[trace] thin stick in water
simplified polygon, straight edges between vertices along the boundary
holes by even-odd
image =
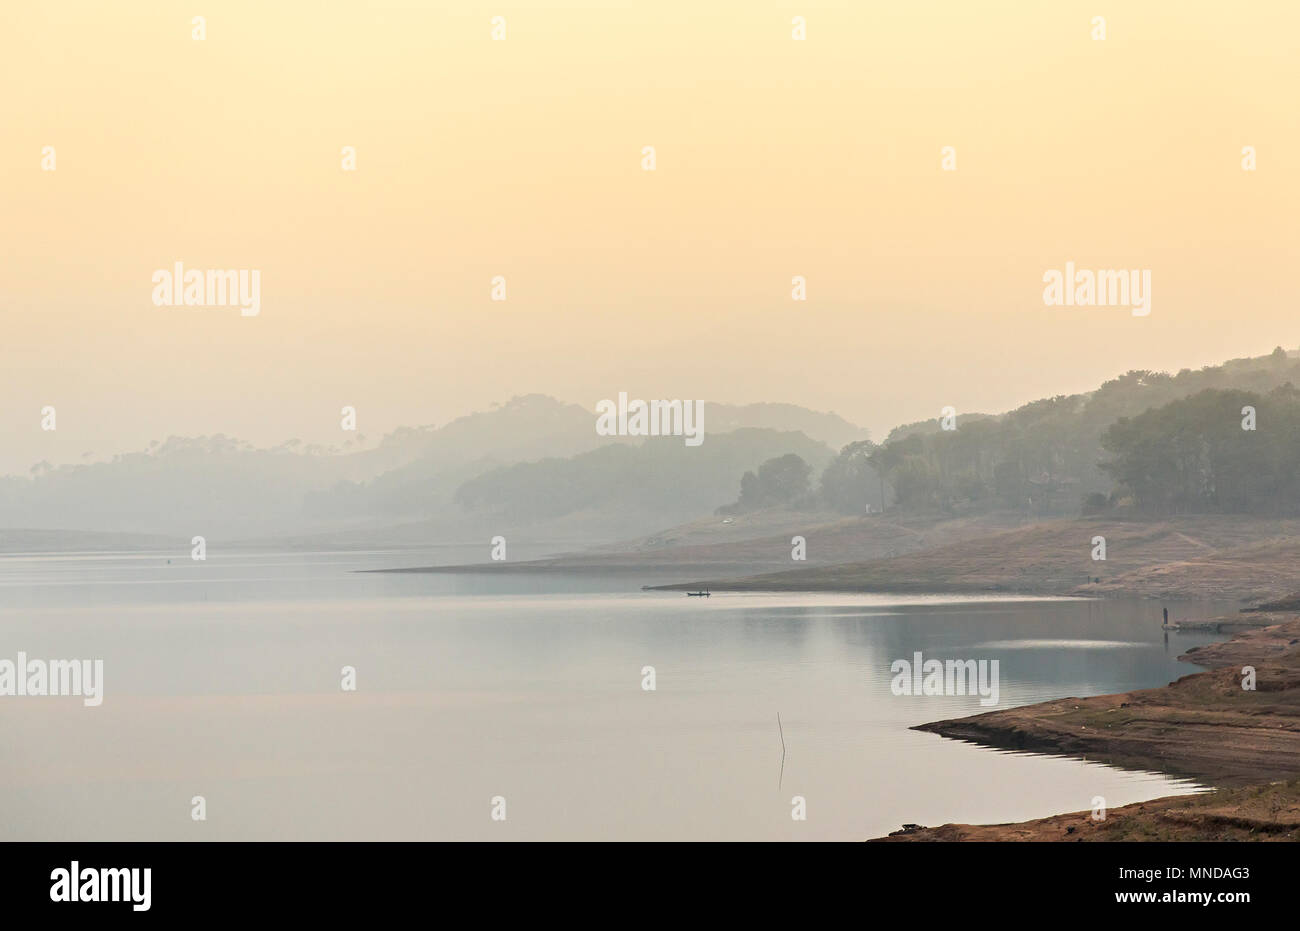
[[[778,711],[777,715],[779,732],[782,748],[782,752],[781,765],[778,786],[780,788],[783,781],[784,762],[786,754],[786,748],[784,743],[783,730]]]

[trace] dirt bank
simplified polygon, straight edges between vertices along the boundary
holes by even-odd
[[[1014,824],[982,825],[948,824],[934,828],[920,827],[897,832],[876,841],[901,842],[942,841],[1046,841],[1050,842],[1135,841],[1300,841],[1300,780],[1286,783],[1221,790],[1200,795],[1164,798],[1108,810],[1104,820],[1094,820],[1091,811],[1070,813]]]
[[[990,531],[889,557],[853,562],[846,555],[835,565],[809,566],[739,578],[715,575],[661,588],[688,589],[706,586],[715,591],[999,592],[1202,600],[1230,598],[1253,602],[1300,591],[1300,521],[1224,515],[1207,515],[1155,521],[1127,520],[1105,517],[1050,521],[1017,528]],[[809,532],[806,544],[810,555],[830,543]],[[1105,538],[1105,560],[1093,558],[1096,537]]]
[[[956,825],[916,829],[891,837],[906,840],[1074,840],[1294,838],[1300,814],[1300,632],[1300,618],[1293,614],[1267,627],[1240,631],[1228,641],[1194,649],[1179,658],[1211,668],[1160,688],[1088,698],[1071,698],[919,726],[915,729],[1002,748],[1064,754],[1128,768],[1172,773],[1225,789],[1196,798],[1172,797],[1113,810],[1103,823],[1093,823],[1087,811],[1017,824],[980,826]],[[1243,665],[1255,668],[1256,689],[1242,689]]]

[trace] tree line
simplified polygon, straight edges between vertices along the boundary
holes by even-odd
[[[959,415],[954,429],[944,430],[939,419],[898,427],[880,444],[865,441],[849,444],[824,468],[814,488],[810,470],[784,455],[743,476],[740,499],[723,510],[734,512],[772,505],[821,506],[849,515],[888,506],[902,511],[952,513],[1016,508],[1034,516],[1062,516],[1117,507],[1156,514],[1195,512],[1274,513],[1300,511],[1300,390],[1300,364],[1279,347],[1272,354],[1174,375],[1133,370],[1090,393],[1041,399],[999,416]]]

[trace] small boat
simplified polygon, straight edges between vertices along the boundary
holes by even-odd
[[[710,593],[707,589],[702,591],[697,592],[693,592],[687,591],[686,593],[688,597],[710,597]]]

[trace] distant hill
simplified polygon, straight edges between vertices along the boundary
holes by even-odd
[[[773,457],[794,452],[819,470],[834,456],[830,447],[797,433],[745,427],[728,433],[709,434],[702,445],[688,448],[679,437],[648,438],[643,444],[609,446],[567,459],[549,459],[495,469],[463,484],[455,494],[456,503],[468,511],[496,516],[503,525],[521,525],[555,519],[592,510],[626,518],[624,536],[642,533],[707,513],[735,497],[741,475]]]
[[[1028,519],[1078,515],[1085,500],[1095,513],[1133,506],[1187,511],[1249,509],[1268,514],[1273,498],[1285,493],[1292,511],[1300,510],[1300,481],[1291,447],[1276,440],[1278,431],[1300,422],[1300,403],[1286,384],[1300,385],[1300,361],[1279,348],[1269,355],[1171,374],[1133,370],[1086,393],[1041,399],[1000,415],[959,414],[951,432],[932,420],[896,428],[879,447],[870,443],[865,431],[837,416],[788,404],[705,404],[705,444],[687,448],[679,438],[602,437],[595,432],[595,409],[532,393],[444,424],[396,429],[371,448],[320,448],[291,441],[266,450],[227,436],[175,437],[106,462],[36,467],[29,476],[0,478],[0,527],[254,538],[275,536],[383,539],[390,529],[425,541],[455,530],[478,537],[487,528],[525,528],[595,545],[698,519],[738,500],[741,477],[770,459],[796,454],[811,466],[816,495],[805,505],[857,516],[886,503],[894,514],[970,515],[1003,509]],[[1260,400],[1259,463],[1239,454],[1234,432],[1196,412],[1227,410],[1243,398]],[[1144,475],[1201,471],[1208,461],[1216,481],[1184,482],[1175,496],[1164,501]],[[1172,456],[1166,435],[1176,419],[1189,441]]]
[[[367,450],[327,449],[292,441],[264,450],[229,436],[171,437],[144,451],[116,456],[111,461],[57,466],[42,463],[28,476],[0,477],[0,526],[70,530],[112,529],[124,533],[242,537],[328,534],[362,528],[371,534],[400,523],[430,522],[423,535],[436,535],[440,526],[477,529],[482,512],[467,512],[455,501],[456,490],[469,481],[498,469],[524,463],[563,460],[601,449],[634,448],[638,441],[595,434],[595,411],[539,394],[519,396],[489,410],[468,414],[444,425],[400,428]],[[826,442],[865,433],[838,417],[788,405],[714,405],[706,403],[706,441],[696,462],[735,463],[739,470],[723,479],[706,467],[696,487],[685,470],[679,475],[682,485],[668,502],[675,520],[696,517],[735,497],[740,474],[759,463],[744,455],[728,461],[725,453],[745,446],[717,440],[736,430],[753,429],[802,434],[802,429],[777,430],[773,425],[805,427],[815,433],[808,450],[813,459],[823,455]],[[648,525],[629,518],[634,509],[659,507],[633,494],[636,504],[592,504],[584,518],[574,509],[559,517],[566,536],[595,542],[663,527],[663,519]],[[756,441],[754,448],[778,456],[795,450]],[[702,510],[688,514],[683,509],[703,500]],[[602,507],[612,507],[618,512],[596,513]]]
[[[742,406],[708,403],[707,408],[706,430],[720,433],[745,428],[762,428],[787,432],[799,432],[836,450],[851,443],[869,439],[868,431],[849,422],[835,414],[812,411],[792,404],[772,403],[751,404]]]

